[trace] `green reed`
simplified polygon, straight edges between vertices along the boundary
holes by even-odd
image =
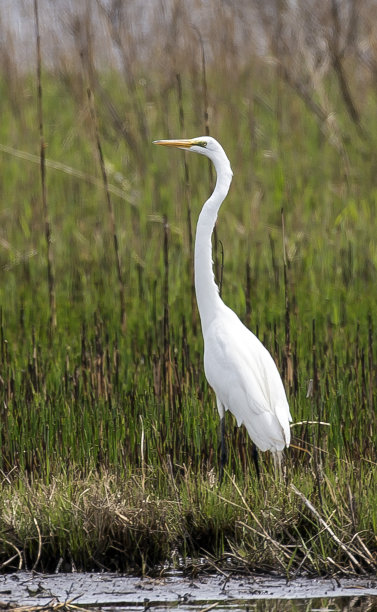
[[[177,554],[232,553],[235,564],[292,572],[306,567],[319,573],[350,566],[348,558],[286,486],[274,483],[270,458],[263,454],[263,484],[258,488],[251,464],[251,444],[243,429],[237,429],[231,416],[226,417],[229,456],[227,481],[220,490],[217,486],[219,432],[214,397],[203,376],[201,328],[192,294],[192,226],[212,186],[204,160],[152,149],[152,138],[198,135],[204,131],[201,115],[196,112],[198,90],[189,88],[187,75],[180,75],[180,92],[173,78],[162,100],[158,84],[138,93],[150,140],[135,132],[137,151],[117,131],[106,106],[97,99],[98,127],[108,183],[123,190],[124,198],[111,195],[125,291],[126,329],[120,326],[119,275],[112,242],[114,229],[107,213],[105,192],[91,181],[46,166],[55,272],[57,327],[51,338],[45,266],[45,250],[37,165],[2,151],[0,285],[0,426],[3,523],[1,559],[10,559],[12,546],[19,550],[24,565],[52,568],[60,556],[79,567],[148,568]],[[235,175],[229,196],[220,212],[217,233],[224,250],[222,298],[249,324],[272,353],[284,378],[294,421],[292,447],[286,454],[287,475],[346,541],[363,530],[363,545],[375,551],[372,534],[377,521],[376,480],[375,311],[377,270],[374,211],[376,197],[371,160],[358,142],[351,142],[348,152],[353,175],[345,177],[343,162],[304,105],[287,89],[281,126],[267,103],[275,82],[266,74],[252,108],[247,102],[247,83],[228,91],[211,118],[210,132],[222,142],[231,160]],[[44,93],[46,160],[57,160],[92,177],[99,175],[95,140],[84,93],[79,97],[53,74],[46,74]],[[2,82],[0,142],[17,142],[17,150],[35,151],[38,138],[28,77],[24,76],[21,116],[16,116]],[[133,119],[133,103],[117,75],[102,76],[106,94]],[[215,100],[221,81],[207,69],[210,96]],[[368,555],[360,544],[358,558],[369,571]],[[40,539],[34,518],[43,536],[42,561],[36,556]],[[370,123],[370,150],[377,127],[373,116]],[[265,533],[279,545],[268,545],[263,548]],[[184,110],[185,134],[181,134],[182,116]]]

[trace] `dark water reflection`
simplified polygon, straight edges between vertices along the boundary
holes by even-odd
[[[246,603],[238,609],[253,612],[312,612],[316,611],[321,612],[377,612],[377,597],[360,596],[360,597],[317,598],[304,600],[262,600]],[[221,610],[230,610],[235,608],[225,607]],[[220,612],[221,608],[217,607],[213,609]]]
[[[235,603],[230,603],[224,606],[222,602],[215,605],[216,602],[199,605],[201,606],[180,604],[165,606],[145,604],[144,610],[150,610],[154,612],[164,612],[176,610],[180,612],[203,612],[211,610],[218,612],[237,612],[238,610],[248,612],[356,612],[377,612],[377,597],[360,596],[362,597],[319,598],[300,600],[284,600],[280,599],[274,600],[266,600],[246,601]],[[140,611],[140,606],[129,606],[117,608],[103,608],[103,612],[120,612],[121,610],[134,611]]]

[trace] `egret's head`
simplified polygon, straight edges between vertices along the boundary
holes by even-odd
[[[216,140],[208,136],[204,136],[191,139],[183,139],[161,140],[154,141],[153,144],[156,144],[164,146],[181,148],[182,149],[200,153],[208,156],[208,151],[214,148],[214,144],[221,148],[220,144]]]
[[[169,147],[174,147],[201,154],[211,159],[215,163],[216,168],[221,165],[221,167],[225,168],[229,167],[230,173],[231,171],[229,161],[221,145],[213,138],[209,136],[196,137],[198,138],[188,139],[158,140],[152,143]]]

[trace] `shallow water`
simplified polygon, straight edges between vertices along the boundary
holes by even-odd
[[[336,611],[340,610],[377,611],[377,578],[362,579],[358,578],[336,579],[302,579],[293,580],[288,583],[285,579],[268,576],[260,576],[234,577],[226,575],[201,576],[194,579],[185,578],[180,572],[172,572],[160,579],[140,578],[115,574],[77,573],[48,575],[28,572],[20,572],[0,576],[0,602],[22,605],[44,605],[55,599],[61,602],[70,601],[85,607],[92,607],[115,610],[123,609],[130,610],[151,609],[161,611],[176,607],[181,612],[213,609],[217,611],[225,610],[276,611]]]

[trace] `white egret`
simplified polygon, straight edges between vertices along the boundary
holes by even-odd
[[[275,465],[280,468],[281,456],[284,447],[290,445],[290,426],[291,416],[283,384],[273,358],[256,336],[243,324],[235,313],[222,302],[214,277],[212,266],[212,248],[211,237],[220,207],[228,193],[233,175],[229,161],[221,145],[212,137],[205,136],[197,138],[178,140],[157,140],[155,144],[171,147],[176,147],[201,154],[209,158],[214,164],[217,176],[216,184],[213,193],[204,204],[197,222],[195,246],[195,288],[204,341],[204,367],[206,378],[216,394],[217,407],[221,422],[222,447],[220,479],[226,458],[225,435],[225,411],[229,410],[236,418],[238,426],[244,424],[254,444],[262,451],[270,450],[273,454]]]

